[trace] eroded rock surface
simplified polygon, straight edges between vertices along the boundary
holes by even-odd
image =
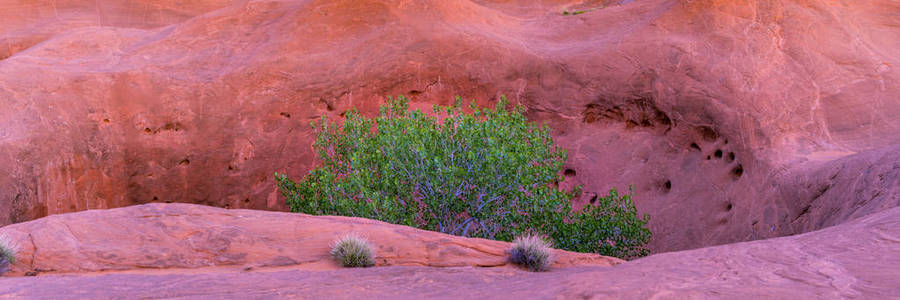
[[[140,269],[128,271],[0,278],[0,297],[31,298],[270,298],[327,298],[346,299],[371,298],[448,298],[532,299],[543,298],[658,299],[739,298],[791,299],[890,299],[898,297],[900,257],[900,208],[894,208],[821,230],[799,235],[660,254],[612,266],[557,267],[546,273],[533,273],[510,267],[472,267],[472,262],[494,264],[494,251],[505,243],[453,237],[380,223],[348,218],[316,217],[178,205],[158,205],[89,212],[54,217],[3,228],[2,233],[27,230],[50,222],[74,224],[75,219],[94,219],[99,215],[117,218],[151,216],[146,228],[157,222],[172,224],[217,224],[218,231],[262,234],[232,239],[232,253],[248,248],[254,239],[257,254],[250,254],[243,259],[254,260],[277,252],[276,248],[265,250],[268,246],[292,246],[284,254],[295,258],[315,256],[303,252],[325,252],[319,244],[328,242],[334,232],[320,228],[312,237],[299,227],[312,223],[337,228],[359,230],[373,235],[381,250],[398,256],[386,260],[396,262],[422,259],[422,251],[430,251],[429,244],[446,250],[427,261],[466,259],[468,267],[379,266],[365,269],[310,270],[302,265],[246,269],[223,266],[199,269]],[[88,238],[76,244],[60,238],[53,253],[84,253],[80,258],[93,263],[110,263],[115,260],[99,259],[103,254],[92,254],[91,243],[103,245],[105,253],[120,253],[131,246],[147,249],[148,243],[135,240],[158,235],[123,227],[109,229],[98,223],[96,235],[112,238],[130,234],[129,238],[101,241]],[[292,225],[276,235],[268,225],[275,221]],[[62,266],[61,259],[42,254],[39,249],[36,258]],[[170,231],[186,241],[196,240],[181,235],[187,228]],[[405,249],[414,245],[419,249],[406,258]],[[182,250],[185,246],[171,245],[171,249]],[[78,247],[66,252],[61,247]],[[296,232],[294,242],[287,237]],[[487,250],[471,251],[472,246]],[[189,257],[204,255],[184,253]]]
[[[580,205],[613,187],[636,186],[638,209],[652,215],[653,251],[662,252],[806,232],[898,205],[900,114],[900,2],[888,0],[832,2],[775,0],[758,1],[664,0],[618,1],[378,1],[102,1],[0,2],[0,170],[0,225],[61,213],[155,202],[184,202],[231,208],[285,210],[271,174],[278,170],[300,179],[315,163],[309,122],[323,115],[336,119],[353,106],[371,115],[387,95],[410,94],[416,107],[450,103],[456,94],[490,104],[501,94],[526,107],[530,118],[553,126],[555,139],[570,153],[564,186],[585,185]],[[562,10],[598,8],[579,15],[562,15]]]

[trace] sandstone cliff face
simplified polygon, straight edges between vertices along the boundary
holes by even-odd
[[[900,150],[900,21],[897,1],[710,1],[645,0],[613,5],[574,16],[562,16],[561,10],[586,3],[571,1],[377,1],[322,0],[316,1],[194,1],[189,3],[146,1],[57,1],[49,3],[0,2],[0,121],[0,224],[16,223],[48,215],[153,202],[184,202],[231,208],[283,210],[285,206],[275,190],[272,173],[277,170],[299,178],[315,164],[309,122],[323,115],[336,119],[351,106],[371,115],[387,95],[410,94],[418,107],[450,102],[456,94],[491,104],[501,93],[527,108],[531,119],[551,125],[558,143],[570,152],[565,186],[584,184],[583,204],[612,187],[636,186],[638,209],[652,215],[653,249],[660,252],[801,233],[899,205]]]

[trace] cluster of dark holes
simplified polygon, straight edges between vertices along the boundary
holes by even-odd
[[[733,162],[736,158],[736,154],[733,152],[729,152],[726,154],[722,149],[716,149],[712,155],[707,155],[705,160],[711,160],[714,156],[716,159],[720,159],[724,158],[727,163]],[[734,180],[736,180],[742,176],[744,171],[742,165],[738,164],[730,172]],[[694,150],[702,152],[702,148],[696,143],[691,143],[689,146],[691,150]],[[709,132],[701,131],[708,135],[718,137],[718,136],[715,132],[710,130]],[[723,143],[727,144],[727,138]]]
[[[708,126],[701,126],[696,129],[703,139],[707,141],[714,141],[720,138],[720,134],[714,129]],[[707,155],[705,160],[710,160],[714,157],[721,160],[724,156],[725,161],[729,163],[735,161],[736,157],[735,152],[729,152],[726,154],[722,149],[716,149],[712,155]],[[744,172],[743,166],[741,164],[737,164],[730,172],[730,173],[735,181],[742,176]],[[702,152],[702,148],[696,143],[691,143],[689,147],[693,150]],[[723,144],[727,145],[729,141],[727,139],[723,139]]]
[[[171,123],[166,123],[162,128],[152,129],[149,127],[145,127],[142,131],[148,134],[153,134],[158,133],[161,131],[173,131],[177,132],[182,130],[185,128],[184,127],[181,123],[177,122],[172,123],[170,122]],[[103,121],[108,123],[108,119],[103,119],[105,120]]]
[[[706,155],[706,160],[710,160],[714,157],[720,159],[725,158],[725,162],[732,162],[736,159],[734,152],[728,152],[727,154],[721,149],[717,149],[712,155]],[[737,179],[744,175],[744,167],[742,164],[738,164],[738,165],[731,169],[731,175],[735,181]],[[691,143],[690,147],[692,150],[703,151],[697,143]],[[671,184],[666,180],[667,185],[665,186],[671,186]],[[667,187],[666,190],[671,189]]]
[[[713,157],[717,159],[721,159],[724,157],[726,162],[731,162],[735,160],[736,156],[737,155],[733,152],[728,152],[726,155],[723,150],[719,149],[718,149],[711,155],[707,155],[706,159],[710,161]],[[692,144],[691,148],[695,148],[692,146],[696,144]]]

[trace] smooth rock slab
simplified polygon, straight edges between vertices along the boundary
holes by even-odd
[[[610,267],[587,267],[557,268],[545,273],[532,273],[509,267],[486,268],[468,267],[439,268],[427,267],[383,267],[321,271],[281,268],[243,270],[238,268],[222,267],[199,270],[176,269],[135,271],[101,274],[56,275],[0,279],[0,297],[27,298],[236,298],[247,299],[266,298],[365,299],[378,298],[458,298],[539,299],[543,298],[680,299],[716,298],[729,299],[897,299],[900,295],[900,219],[900,208],[896,208],[833,227],[801,235],[656,255]]]
[[[369,238],[376,246],[377,266],[396,265],[444,267],[459,266],[499,266],[507,264],[507,252],[511,244],[498,241],[459,237],[371,220],[356,218],[247,210],[233,210],[190,204],[148,204],[131,207],[57,215],[0,228],[0,235],[8,236],[18,250],[19,261],[13,265],[12,274],[23,274],[28,271],[49,272],[91,272],[111,270],[194,268],[217,266],[235,266],[262,267],[300,265],[315,269],[337,268],[328,254],[332,242],[342,234],[356,233]],[[610,266],[623,261],[619,259],[592,254],[575,253],[560,250],[556,252],[558,259],[556,267],[579,265],[597,265]]]

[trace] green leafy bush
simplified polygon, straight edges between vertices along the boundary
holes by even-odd
[[[492,109],[481,109],[470,105],[471,114],[461,110],[459,97],[455,106],[434,108],[431,116],[418,110],[410,111],[406,97],[388,100],[376,119],[367,118],[354,111],[348,112],[342,127],[323,118],[313,124],[317,137],[314,147],[323,165],[314,169],[300,182],[295,182],[280,174],[275,174],[280,189],[292,211],[313,214],[342,215],[374,219],[457,235],[511,241],[514,237],[530,232],[546,233],[562,249],[616,256],[625,258],[646,255],[645,245],[651,236],[646,224],[648,217],[638,217],[629,193],[621,196],[614,190],[595,204],[574,212],[570,200],[580,192],[580,187],[565,192],[554,185],[563,178],[559,173],[568,154],[554,145],[548,128],[528,123],[520,106],[507,111],[505,97]]]
[[[346,235],[336,240],[332,246],[330,253],[333,259],[342,266],[347,267],[369,267],[375,265],[375,252],[372,245],[365,239],[361,237],[353,235]]]
[[[534,272],[540,272],[549,270],[550,266],[553,262],[554,258],[552,253],[552,249],[549,242],[542,237],[537,235],[529,235],[527,236],[517,237],[513,242],[513,246],[510,250],[510,261],[515,264],[525,267]]]

